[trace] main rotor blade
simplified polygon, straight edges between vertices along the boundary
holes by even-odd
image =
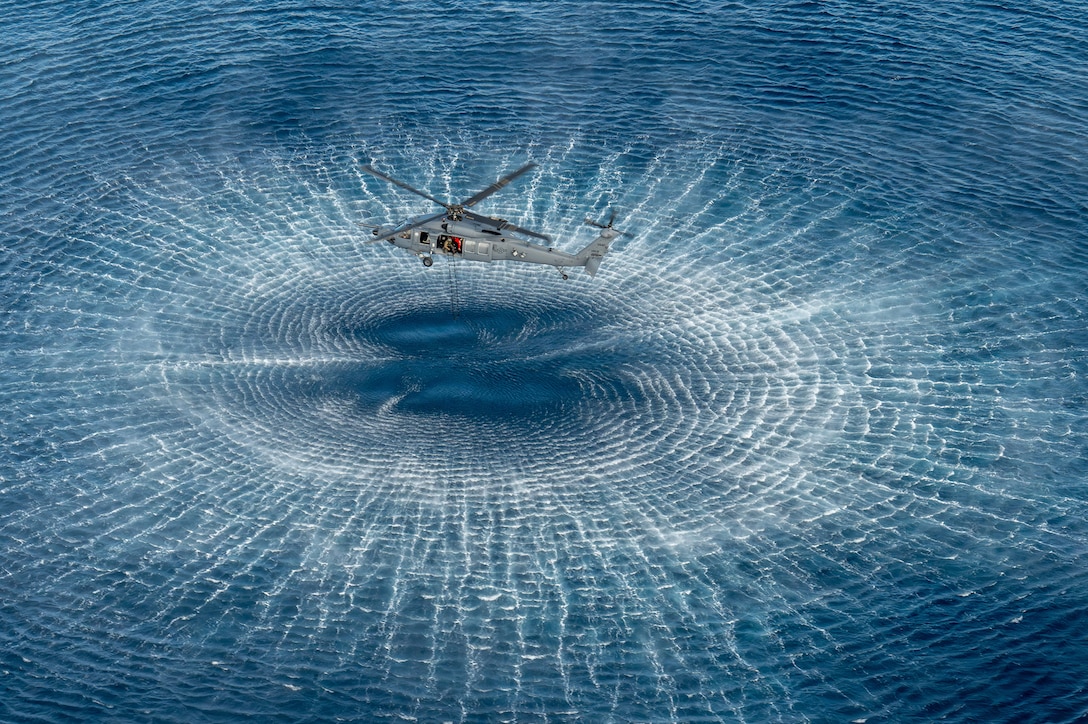
[[[552,237],[521,227],[504,220],[490,217],[471,211],[465,211],[464,216],[470,219],[492,227],[496,230],[501,231],[509,230],[518,233],[538,238],[550,242]]]
[[[449,204],[438,199],[403,182],[386,175],[380,172],[368,165],[362,165],[362,171],[386,181],[449,209]]]
[[[504,187],[517,177],[537,166],[535,163],[529,163],[495,182],[485,189],[463,202],[462,207],[471,207]]]
[[[407,223],[388,232],[382,235],[366,240],[366,243],[374,243],[391,239],[401,234],[418,228],[438,219],[442,218],[445,214],[442,212]]]
[[[504,230],[509,229],[515,232],[541,239],[548,242],[551,242],[551,237],[547,235],[543,234],[511,224],[507,222],[503,228]]]

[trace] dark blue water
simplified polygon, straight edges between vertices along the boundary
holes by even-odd
[[[382,721],[1067,722],[1088,717],[1088,77],[1085,3],[758,2],[602,3],[0,2],[0,544],[0,721]],[[365,162],[442,198],[463,199],[530,160],[540,165],[479,208],[553,235],[559,247],[575,251],[594,237],[582,221],[616,212],[626,236],[593,277],[528,266],[436,262],[431,270],[390,245],[364,245],[366,223],[392,223],[436,207],[359,171]]]

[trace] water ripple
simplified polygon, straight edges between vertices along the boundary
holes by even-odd
[[[807,3],[607,7],[488,5],[488,14],[454,12],[464,22],[449,43],[405,43],[423,28],[449,27],[450,7],[420,2],[411,16],[391,7],[184,7],[166,1],[67,11],[23,2],[0,48],[1,150],[0,395],[7,421],[0,431],[0,719],[323,719],[709,721],[932,719],[1073,720],[1086,706],[1077,626],[1088,606],[1085,583],[1085,334],[1082,137],[1077,14],[1068,8],[838,8]],[[423,265],[387,245],[366,245],[360,225],[419,213],[419,199],[365,177],[358,164],[372,162],[441,197],[460,198],[529,159],[540,167],[488,203],[488,211],[549,232],[569,250],[593,238],[581,219],[618,209],[626,237],[593,278],[509,265]]]

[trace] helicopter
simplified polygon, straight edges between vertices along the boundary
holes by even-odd
[[[569,279],[564,269],[571,267],[583,267],[590,277],[595,275],[613,239],[624,233],[613,228],[615,213],[603,224],[586,218],[586,223],[600,229],[598,237],[580,251],[573,254],[513,236],[525,236],[551,243],[551,238],[547,235],[518,226],[498,217],[481,215],[469,209],[535,167],[532,162],[499,179],[483,190],[458,204],[448,203],[378,171],[369,165],[362,165],[362,171],[442,206],[442,212],[414,217],[395,227],[373,227],[374,238],[367,243],[387,241],[418,256],[426,267],[432,266],[435,253],[476,262],[511,261],[549,265],[556,268],[564,280]]]

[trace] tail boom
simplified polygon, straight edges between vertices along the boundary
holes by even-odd
[[[609,244],[619,233],[610,228],[605,228],[597,238],[578,253],[576,257],[580,265],[583,265],[587,274],[592,277],[596,274],[604,257],[609,250]]]

